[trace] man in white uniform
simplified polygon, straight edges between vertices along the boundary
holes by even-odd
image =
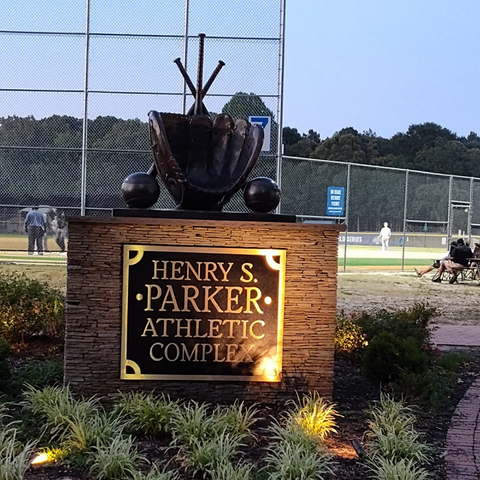
[[[389,239],[391,235],[391,231],[389,227],[387,222],[385,222],[383,227],[380,232],[380,236],[382,247],[382,251],[388,250],[389,243]]]

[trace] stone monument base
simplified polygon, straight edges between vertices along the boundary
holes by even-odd
[[[164,392],[174,398],[214,402],[230,402],[236,399],[252,402],[277,403],[303,392],[316,391],[325,398],[332,398],[337,279],[337,257],[338,235],[344,226],[294,223],[291,217],[278,217],[281,221],[265,221],[269,216],[228,216],[227,220],[218,214],[206,214],[201,218],[188,218],[188,213],[183,212],[179,215],[169,212],[166,219],[156,212],[155,217],[137,216],[115,216],[111,218],[69,217],[69,233],[65,362],[65,382],[77,393],[110,397],[120,391]],[[167,380],[142,374],[135,362],[126,361],[125,318],[126,266],[129,245],[138,250],[156,248],[170,251],[191,249],[202,252],[228,252],[232,249],[247,249],[243,258],[255,249],[283,251],[285,259],[283,323],[277,333],[281,369],[275,381],[262,381],[258,377],[235,379],[208,377],[209,371],[198,380],[196,374],[172,376]],[[164,354],[158,311],[170,308],[176,312],[187,311],[187,307],[175,303],[171,298],[160,304],[160,288],[147,281],[150,298],[145,301],[140,293],[135,297],[148,319],[143,318],[139,336],[156,344],[150,348],[150,357],[160,364]],[[249,291],[251,305],[240,320],[224,320],[230,325],[247,325],[249,319],[256,319],[248,331],[256,339],[263,339],[263,318],[259,313],[267,308],[255,300],[253,285]],[[241,291],[241,287],[230,287],[228,307],[223,307],[225,312],[241,311],[235,291]],[[221,337],[218,328],[222,320],[209,320],[211,338]],[[175,261],[174,281],[186,278],[179,269],[183,262]],[[222,270],[235,263],[235,256],[223,256]],[[159,263],[154,260],[157,271],[145,273],[150,278],[161,278]],[[185,337],[205,336],[188,331],[178,323]],[[210,310],[208,305],[201,308],[190,299],[190,303],[199,313]],[[174,347],[169,355],[180,361],[178,348]],[[245,282],[249,279],[248,268],[242,267],[245,274],[240,278]],[[220,308],[211,294],[210,309]],[[196,349],[195,361],[200,362],[204,359]],[[222,278],[226,285],[232,285],[226,275]],[[188,361],[180,366],[188,371]],[[141,320],[132,315],[131,323]],[[222,362],[229,355],[216,358]]]

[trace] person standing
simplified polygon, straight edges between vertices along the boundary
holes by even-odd
[[[39,210],[36,205],[27,215],[25,219],[25,231],[28,235],[28,254],[33,256],[35,245],[36,244],[38,255],[43,255],[43,238],[46,228],[46,222],[45,217]]]
[[[380,236],[382,247],[382,251],[388,250],[389,243],[389,239],[391,236],[391,230],[388,226],[388,222],[384,222],[384,225],[380,232]]]

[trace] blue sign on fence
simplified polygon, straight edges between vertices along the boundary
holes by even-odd
[[[331,186],[327,188],[327,209],[326,214],[332,216],[344,216],[344,187],[339,187]]]
[[[250,123],[255,124],[261,125],[264,131],[264,141],[262,147],[262,152],[270,152],[271,148],[271,136],[272,116],[249,116]]]

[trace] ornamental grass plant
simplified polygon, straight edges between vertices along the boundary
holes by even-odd
[[[247,436],[251,434],[251,427],[260,419],[258,410],[255,405],[249,406],[247,407],[243,401],[242,402],[235,400],[234,404],[227,406],[219,406],[214,409],[213,414],[219,424],[219,429],[225,431],[243,436]]]
[[[11,443],[13,438],[14,440],[17,434],[17,430],[15,427],[17,422],[10,422],[8,423],[0,421],[0,450],[1,450]],[[0,420],[4,420],[8,417],[6,415],[2,415],[1,412],[2,408],[0,406]]]
[[[413,407],[409,407],[385,394],[381,394],[379,405],[371,407],[369,414],[370,419],[368,425],[366,448],[368,455],[367,464],[375,479],[382,480],[414,480],[430,478],[424,467],[431,459],[431,448],[420,440],[421,436],[414,427],[416,420]]]
[[[131,476],[132,480],[180,480],[180,473],[175,470],[166,470],[165,465],[162,469],[158,464],[153,464],[148,473],[144,473],[139,471],[134,472]]]
[[[16,432],[15,430],[5,438],[0,449],[0,480],[23,480],[25,474],[30,465],[30,460],[35,449],[37,441],[28,441],[25,445],[21,445],[16,436]]]
[[[129,424],[125,419],[114,414],[102,411],[92,415],[85,416],[84,411],[79,411],[68,417],[61,417],[59,422],[56,427],[51,430],[52,438],[56,438],[60,445],[68,451],[75,453],[80,453],[88,451],[101,445],[107,446],[113,441],[122,437]]]
[[[23,395],[24,399],[23,404],[25,408],[44,421],[46,428],[52,428],[63,422],[63,418],[77,417],[81,416],[96,415],[99,409],[99,401],[95,398],[77,400],[73,395],[68,386],[48,386],[40,389],[27,385]]]
[[[269,480],[325,480],[332,472],[332,461],[330,456],[317,450],[313,451],[306,449],[300,445],[295,445],[286,443],[275,443],[269,446],[267,455],[265,459],[266,463],[265,469],[268,473]]]
[[[189,445],[184,445],[180,446],[180,454],[183,459],[184,465],[193,470],[195,476],[199,471],[205,478],[209,472],[216,471],[221,467],[224,468],[225,464],[229,463],[240,453],[240,449],[246,445],[242,441],[242,435],[229,433],[225,431],[211,438],[201,439],[192,437]]]
[[[74,455],[88,451],[94,446],[101,444],[107,445],[114,439],[122,436],[130,421],[114,412],[107,413],[96,398],[78,399],[74,398],[68,387],[46,387],[40,390],[30,386],[24,394],[24,407],[43,421],[42,435],[51,445],[56,443],[62,449]]]
[[[4,403],[0,403],[0,480],[22,480],[26,472],[30,465],[30,460],[36,445],[37,441],[29,441],[23,446],[18,439],[18,435],[17,428],[18,422],[12,422],[11,417],[8,413],[8,405]]]
[[[253,466],[243,462],[239,461],[235,462],[235,464],[228,462],[223,462],[218,465],[215,469],[207,471],[210,476],[211,480],[251,480],[253,473]]]
[[[399,432],[396,431],[395,427],[380,429],[373,429],[369,431],[369,438],[366,446],[374,462],[376,457],[380,457],[397,463],[401,460],[414,461],[418,464],[424,464],[428,462],[430,458],[430,448],[420,441],[420,434],[414,430],[409,429]]]
[[[306,432],[310,435],[317,437],[321,440],[325,439],[330,433],[336,433],[336,425],[335,418],[341,415],[335,410],[335,405],[327,402],[315,391],[301,397],[297,394],[297,400],[291,400],[286,403],[292,407],[288,414],[293,422],[295,422]]]
[[[317,451],[319,446],[318,441],[318,437],[313,435],[307,431],[303,429],[301,425],[291,419],[291,417],[283,418],[283,424],[274,419],[272,423],[267,430],[270,434],[272,440],[276,443],[287,443],[293,446],[298,446],[307,451],[313,452]]]
[[[153,393],[147,394],[139,392],[131,392],[129,393],[120,393],[115,403],[115,412],[124,416],[130,420],[130,431],[133,433],[142,433],[148,436],[155,436],[170,431],[173,419],[178,414],[179,405],[179,401],[172,401],[168,395],[163,395],[155,396]]]
[[[98,480],[117,480],[131,478],[138,472],[138,468],[148,461],[144,455],[139,454],[132,437],[114,437],[107,443],[99,440],[88,454],[86,463],[89,473],[94,476]]]
[[[209,413],[209,405],[204,403],[200,404],[194,401],[190,401],[182,406],[176,413],[173,418],[171,427],[173,438],[173,444],[176,446],[183,445],[188,447],[196,440],[206,440],[215,437],[218,433],[218,425]]]
[[[403,459],[399,461],[396,461],[380,457],[374,463],[370,463],[368,467],[372,474],[373,479],[378,480],[428,480],[433,479],[432,475],[426,470],[420,466],[413,460],[407,460]]]
[[[400,434],[405,431],[413,429],[414,425],[417,420],[413,407],[405,405],[403,401],[399,400],[394,400],[389,394],[381,393],[378,404],[371,406],[368,413],[369,419],[368,423],[369,429],[383,432],[384,433],[392,429],[394,433]]]

